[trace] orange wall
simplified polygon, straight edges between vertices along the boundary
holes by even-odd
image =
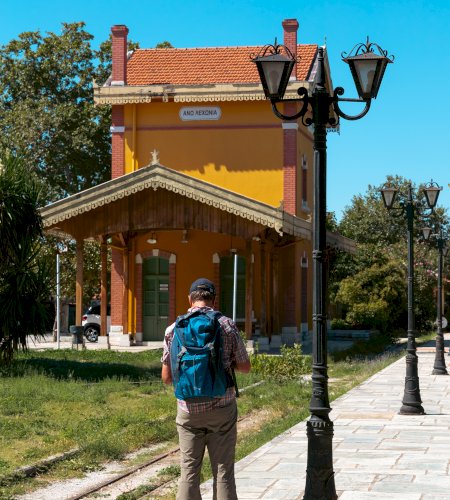
[[[151,159],[151,151],[157,150],[159,154],[159,163],[168,167],[274,206],[279,206],[283,196],[283,137],[281,121],[273,115],[270,105],[265,100],[252,102],[228,102],[198,104],[157,102],[138,105],[129,105],[125,107],[126,140],[125,159],[127,172],[149,164]],[[198,106],[220,107],[222,113],[220,120],[208,121],[182,121],[179,117],[179,110],[183,107]]]
[[[139,237],[136,246],[136,252],[141,254],[156,249],[162,250],[176,255],[176,311],[177,315],[185,312],[188,307],[187,297],[191,283],[199,277],[205,277],[214,280],[214,272],[213,257],[214,253],[223,254],[228,254],[231,248],[235,248],[239,255],[245,256],[245,244],[243,240],[228,235],[205,233],[201,231],[188,230],[188,243],[181,243],[182,235],[182,230],[156,231],[157,243],[152,245],[146,241],[151,236],[151,231]],[[259,278],[255,276],[254,281],[255,285],[254,289],[258,290]],[[201,252],[195,250],[201,248]]]

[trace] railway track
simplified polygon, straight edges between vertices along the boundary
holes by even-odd
[[[114,499],[122,493],[129,493],[136,490],[136,500],[140,498],[145,499],[152,498],[160,492],[166,489],[169,485],[174,484],[176,480],[172,476],[169,480],[158,479],[158,474],[164,469],[169,466],[179,462],[179,446],[174,448],[147,461],[99,482],[93,486],[82,489],[77,493],[70,496],[64,497],[68,500],[79,500],[91,498],[91,495],[100,494],[102,499]],[[238,433],[251,424],[254,415],[252,414],[238,418]],[[240,394],[265,382],[261,381],[240,389]],[[141,487],[143,491],[142,496],[137,493]],[[154,479],[152,486],[148,481]],[[148,488],[142,488],[143,485],[148,485]]]
[[[134,497],[136,499],[152,498],[169,485],[176,481],[172,476],[167,480],[158,480],[158,474],[169,466],[179,463],[179,446],[170,450],[114,476],[100,482],[94,486],[88,487],[71,496],[66,497],[66,500],[79,500],[91,498],[91,495],[99,493],[102,499],[113,499],[124,493],[130,493],[134,490],[139,490],[143,485],[147,485],[142,495]],[[254,415],[238,418],[238,433],[242,431],[242,426],[250,423]]]

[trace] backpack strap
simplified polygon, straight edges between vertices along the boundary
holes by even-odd
[[[224,315],[219,311],[205,311],[208,317],[215,322],[216,336],[219,335],[219,344],[223,345],[222,342],[221,327],[218,319]],[[236,378],[235,370],[231,366],[228,371],[232,382],[235,389],[236,397],[237,399],[240,395]],[[216,348],[218,348],[214,338],[214,344],[216,344]],[[216,365],[216,361],[214,358],[214,365]]]

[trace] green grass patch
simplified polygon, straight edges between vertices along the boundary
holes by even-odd
[[[0,477],[4,477],[18,467],[35,463],[49,456],[75,448],[81,450],[77,455],[54,466],[50,470],[36,478],[0,482],[0,498],[10,498],[58,479],[79,476],[90,470],[96,470],[102,462],[120,458],[131,451],[161,443],[170,446],[178,443],[175,423],[176,405],[171,387],[164,386],[160,380],[160,362],[161,350],[138,353],[122,353],[111,351],[54,351],[32,352],[18,356],[10,367],[0,371]],[[238,402],[240,416],[245,416],[252,412],[257,418],[259,410],[265,412],[264,425],[251,427],[240,435],[236,455],[240,459],[308,416],[311,391],[310,383],[301,381],[301,374],[311,372],[311,359],[302,355],[297,348],[270,359],[259,355],[253,372],[247,375],[238,374],[238,384],[242,389],[264,379],[264,383],[243,392]],[[361,360],[330,363],[329,375],[338,382],[330,381],[330,400],[339,396],[394,360],[387,356],[369,361]],[[206,461],[203,473],[204,478],[210,477],[210,470]],[[280,370],[290,372],[290,377],[279,376]],[[161,453],[160,447],[154,455]]]

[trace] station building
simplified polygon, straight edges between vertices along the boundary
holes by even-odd
[[[256,333],[262,336],[282,335],[291,340],[312,329],[312,273],[313,135],[311,129],[296,121],[282,121],[273,114],[270,103],[265,99],[256,67],[250,59],[260,51],[261,46],[138,49],[127,53],[127,26],[112,26],[112,73],[106,84],[93,88],[97,106],[112,106],[112,153],[111,180],[45,207],[42,211],[45,229],[67,235],[77,241],[76,322],[81,325],[83,274],[83,242],[92,237],[101,243],[102,336],[106,336],[106,304],[110,296],[111,314],[110,344],[126,345],[163,339],[165,327],[186,310],[189,285],[197,277],[206,277],[216,282],[218,293],[216,306],[225,314],[234,317],[249,340]],[[284,43],[298,59],[285,97],[297,97],[297,89],[302,86],[312,91],[315,85],[318,45],[297,43],[299,23],[294,19],[283,20]],[[354,243],[339,235],[328,233],[328,243],[350,251]],[[109,246],[112,256],[110,290],[107,289],[107,254]],[[297,104],[287,103],[280,108],[291,114]],[[331,88],[331,77],[325,50],[327,85]]]

